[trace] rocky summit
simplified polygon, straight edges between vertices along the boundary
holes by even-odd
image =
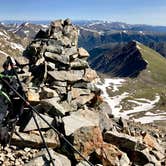
[[[114,118],[108,110],[107,103],[103,102],[103,98],[100,96],[101,92],[95,85],[99,80],[99,78],[95,71],[90,68],[87,61],[89,54],[84,48],[78,48],[78,31],[69,18],[65,20],[58,20],[51,22],[49,27],[46,31],[40,30],[35,37],[27,47],[23,54],[29,61],[29,65],[24,68],[24,73],[18,74],[28,100],[48,123],[53,125],[61,134],[55,133],[41,118],[36,115],[35,116],[48,147],[51,155],[56,166],[77,166],[90,165],[63,139],[63,135],[77,151],[79,151],[92,165],[115,166],[145,165],[146,166],[161,166],[166,164],[165,155],[166,142],[164,133],[153,127],[149,127],[119,118]],[[23,114],[22,118],[22,123],[17,124],[15,133],[13,134],[10,147],[1,148],[0,159],[1,165],[21,165],[32,166],[51,165],[49,161],[49,155],[48,155],[36,126],[33,118]],[[25,112],[30,111],[27,107]]]

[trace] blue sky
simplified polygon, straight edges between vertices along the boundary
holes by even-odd
[[[156,25],[166,25],[166,0],[0,0],[0,20],[9,20],[13,19],[20,20],[52,20],[60,18],[66,18],[68,17],[74,20],[78,20],[82,19],[86,20],[89,19],[109,20],[114,21],[120,21],[130,23],[136,23]]]

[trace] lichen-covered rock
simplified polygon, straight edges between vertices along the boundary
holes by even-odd
[[[102,144],[103,144],[103,140],[101,131],[99,127],[91,126],[93,127],[83,127],[75,131],[72,136],[73,138],[73,146],[79,151],[80,151],[83,156],[87,157],[94,152],[97,148],[101,148]],[[78,161],[83,159],[76,153],[74,153],[75,155],[75,157]]]
[[[117,147],[111,144],[103,143],[102,147],[95,150],[96,153],[98,157],[101,161],[103,165],[104,166],[118,166],[116,165],[125,166],[129,166],[130,161],[126,154],[118,149]]]

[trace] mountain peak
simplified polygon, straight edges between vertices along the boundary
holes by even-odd
[[[166,61],[164,57],[163,57],[155,51],[145,46],[139,42],[135,40],[132,41],[126,44],[118,45],[115,47],[111,49],[107,48],[106,49],[98,48],[94,49],[90,52],[91,56],[90,56],[89,60],[91,67],[95,69],[100,72],[109,74],[110,75],[118,77],[136,77],[144,70],[147,72],[151,73],[151,77],[155,80],[163,82],[166,82],[165,77],[166,79],[166,74],[164,73],[164,69],[166,65]],[[158,75],[162,76],[159,79]]]

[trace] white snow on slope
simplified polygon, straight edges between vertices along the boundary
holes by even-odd
[[[150,112],[148,112],[144,114],[146,115],[143,117],[141,117],[137,119],[134,120],[137,122],[141,122],[142,124],[151,123],[155,121],[163,120],[161,121],[166,120],[166,113],[159,113],[155,114]]]
[[[102,96],[106,102],[107,102],[110,107],[112,114],[116,116],[119,116],[120,113],[119,113],[122,108],[120,104],[121,101],[128,96],[128,92],[127,94],[126,92],[121,95],[115,96],[110,98],[110,97],[107,92],[107,88],[110,87],[111,87],[111,88],[113,92],[118,91],[118,87],[120,87],[125,80],[124,79],[120,79],[114,78],[116,79],[105,79],[105,80],[104,84],[97,84],[96,86],[100,89],[101,89],[103,93]]]
[[[42,27],[44,28],[48,28],[49,26],[45,24],[41,24]]]
[[[123,112],[122,108],[121,101],[129,96],[129,93],[125,92],[120,95],[119,95],[112,97],[111,98],[107,92],[107,88],[112,89],[113,92],[118,91],[118,88],[122,86],[122,83],[126,82],[125,81],[124,79],[112,78],[110,79],[105,79],[104,83],[102,85],[101,83],[96,85],[96,86],[103,91],[102,95],[104,99],[108,104],[111,110],[110,112],[116,117],[120,117],[120,116],[127,119],[131,118],[132,116],[131,114],[142,112],[146,112],[144,116],[134,120],[137,122],[146,123],[150,123],[156,120],[166,120],[166,114],[159,114],[161,113],[155,114],[146,111],[150,110],[155,107],[155,104],[159,102],[160,98],[157,94],[154,100],[150,100],[142,98],[136,98],[133,100],[128,100],[128,102],[136,104],[131,110],[126,110]]]
[[[24,30],[25,35],[26,34],[30,33],[30,31],[28,30]]]
[[[150,110],[155,107],[155,104],[159,102],[160,98],[160,96],[156,96],[156,97],[155,99],[151,101],[151,100],[141,98],[141,99],[129,100],[127,101],[129,102],[136,103],[134,104],[138,105],[131,110],[128,110],[123,112],[124,115],[129,115],[130,117],[133,116],[128,114],[130,114],[139,113],[137,112],[141,112],[145,111],[143,112]],[[134,100],[138,100],[137,101],[136,101]],[[138,101],[139,100],[140,100],[140,102]],[[142,101],[144,102],[141,102]]]
[[[24,47],[20,44],[15,43],[11,42],[10,41],[11,48],[14,49],[20,49],[18,50],[23,51],[24,49]]]

